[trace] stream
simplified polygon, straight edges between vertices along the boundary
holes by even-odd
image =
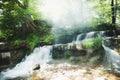
[[[18,78],[18,80],[19,80],[19,78],[25,80],[107,80],[105,79],[110,80],[112,79],[110,79],[112,76],[113,80],[117,80],[115,79],[119,77],[117,77],[109,73],[107,73],[102,65],[96,66],[92,66],[88,64],[75,64],[71,63],[68,59],[60,59],[58,60],[52,59],[52,49],[53,45],[49,46],[38,47],[34,49],[33,53],[32,53],[28,56],[21,62],[17,64],[14,68],[10,69],[9,68],[5,71],[2,71],[0,75],[1,80],[16,80]],[[76,41],[72,41],[72,43],[76,42],[77,43],[81,43],[87,41],[100,35],[103,37],[105,33],[102,31],[100,32],[90,32],[83,36],[84,33],[77,36]],[[106,55],[112,54],[110,49],[108,48],[103,44],[104,50],[108,52],[107,53]],[[38,64],[40,65],[40,69],[36,70],[33,70],[33,69],[36,64]],[[106,60],[110,60],[115,59],[111,58],[113,56],[107,58],[110,58]],[[118,66],[118,64],[120,62],[116,62]],[[109,77],[107,77],[111,75],[112,75],[111,77]],[[110,61],[107,62],[111,63]],[[110,66],[112,65],[110,64],[109,64]],[[115,58],[117,58],[116,56]]]
[[[120,78],[112,74],[107,72],[103,65],[101,64],[94,66],[94,64],[91,65],[84,62],[81,64],[77,64],[73,63],[68,59],[67,58],[63,59],[53,59],[53,46],[56,45],[60,45],[58,44],[54,44],[54,45],[38,47],[34,49],[34,51],[14,67],[13,68],[9,68],[4,71],[0,72],[0,80],[120,80]],[[69,35],[76,32],[77,33],[76,36],[72,36],[76,38],[70,40],[74,40],[65,44],[74,44],[78,44],[77,49],[78,53],[81,54],[82,52],[80,53],[81,47],[81,43],[85,43],[93,39],[93,38],[102,37],[102,39],[104,39],[109,36],[106,31],[92,31],[90,28],[93,27],[93,18],[97,19],[94,17],[99,15],[91,8],[95,7],[93,3],[87,2],[88,0],[41,0],[41,4],[36,4],[38,9],[40,12],[41,19],[43,17],[46,22],[50,23],[51,27],[52,25],[51,33],[53,32],[55,38],[55,42],[61,41],[62,43],[63,41],[68,42],[63,39],[61,40],[60,41],[59,37],[65,35]],[[106,64],[109,64],[107,66],[110,71],[114,70],[116,73],[116,70],[119,74],[120,70],[120,67],[119,69],[120,63],[119,65],[120,60],[119,55],[113,54],[116,53],[106,46],[105,47],[104,42],[102,45],[104,49],[105,53],[104,55],[106,60],[105,59]],[[35,65],[39,65],[39,68],[35,70],[34,69]],[[68,50],[70,50],[66,47],[64,47],[63,51]],[[84,60],[84,54],[83,54],[81,59]],[[88,52],[84,50],[82,51],[86,53]],[[74,54],[76,50],[73,50],[73,52]],[[75,58],[75,60],[77,56],[78,58],[78,54],[77,54]],[[91,52],[91,50],[87,51],[89,52]],[[84,33],[84,32],[88,32],[89,33]],[[91,30],[87,30],[87,29],[89,29]]]

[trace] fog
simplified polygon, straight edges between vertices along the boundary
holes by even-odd
[[[41,4],[39,9],[42,14],[43,18],[48,22],[52,24],[52,30],[56,37],[59,37],[60,35],[69,34],[76,32],[80,32],[84,28],[85,30],[85,27],[91,27],[92,25],[92,21],[95,15],[96,15],[94,10],[92,9],[93,5],[93,4],[84,0],[42,0]]]

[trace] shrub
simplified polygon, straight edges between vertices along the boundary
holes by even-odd
[[[83,47],[86,49],[99,48],[102,46],[102,37],[100,36],[96,37],[98,38],[94,38],[90,40],[87,42],[83,43]]]
[[[83,47],[86,49],[90,49],[93,48],[94,44],[93,40],[90,40],[90,41],[83,43]]]
[[[102,45],[102,37],[100,36],[96,37],[98,38],[93,39],[94,44],[92,45],[94,45],[93,48],[100,48]]]
[[[29,45],[32,51],[34,49],[36,45],[40,42],[39,36],[32,34],[26,39],[28,40],[26,40]]]
[[[16,40],[11,43],[15,46],[19,45],[20,41],[21,40]]]

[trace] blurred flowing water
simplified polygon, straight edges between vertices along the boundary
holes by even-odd
[[[42,0],[41,6],[39,7],[38,7],[41,13],[45,20],[52,24],[52,31],[55,37],[55,39],[57,39],[59,36],[66,34],[71,34],[78,31],[78,32],[84,28],[93,26],[92,25],[92,18],[93,20],[94,16],[97,16],[93,9],[92,10],[93,5],[90,3],[84,0]],[[0,80],[4,80],[11,79],[18,77],[26,77],[26,79],[30,80],[29,78],[31,73],[33,72],[33,68],[36,64],[40,64],[41,68],[40,70],[44,72],[45,71],[46,71],[44,74],[46,74],[48,70],[44,70],[48,67],[53,67],[53,70],[57,67],[55,66],[54,65],[54,61],[53,64],[49,64],[52,59],[52,46],[44,46],[42,47],[38,47],[34,49],[33,53],[32,53],[24,59],[21,63],[17,64],[14,68],[10,69],[5,70],[7,71],[2,71],[0,74]],[[91,31],[93,32],[84,33],[77,35],[73,42],[82,43],[80,42],[88,41],[92,38],[95,38],[99,36],[104,37],[106,37],[104,31]],[[58,71],[56,75],[51,77],[54,77],[51,79],[46,79],[49,80],[71,80],[69,77],[73,75],[74,76],[73,74],[75,74],[79,76],[82,72],[86,72],[86,70],[77,69],[80,67],[78,67],[75,72],[74,68],[70,71],[62,73],[63,72],[62,70],[60,74]],[[103,45],[104,50],[105,48],[106,54],[107,55],[109,55],[109,52],[111,55],[115,55],[111,53],[113,52],[114,53],[113,51]],[[113,58],[119,59],[116,57],[108,56],[109,60],[113,60]],[[66,67],[70,66],[68,65],[65,64],[62,66],[66,68],[64,69],[68,69]],[[117,67],[119,63],[119,60],[116,61],[118,62],[114,61],[116,63],[117,63]],[[72,79],[75,80],[83,80],[80,78],[76,79]],[[114,65],[110,65],[111,66],[116,66],[116,64]],[[63,77],[64,73],[67,77],[64,76]],[[49,72],[49,77],[50,77],[50,73]],[[111,63],[111,61],[107,61],[109,62]],[[55,74],[53,72],[51,74]],[[62,68],[61,66],[60,70]],[[64,64],[64,61],[63,62]],[[59,68],[59,65],[58,66]]]
[[[101,38],[106,36],[105,32],[106,33],[105,31],[91,31],[93,32],[84,33],[77,35],[77,37],[75,41],[76,42],[81,42],[88,41],[94,38],[101,37]]]
[[[120,54],[119,56],[120,53],[117,52],[108,47],[103,43],[102,45],[105,51],[105,61],[104,61],[106,69],[113,72],[117,74],[120,74]]]
[[[58,63],[55,59],[55,62],[52,58],[52,49],[53,49],[52,45],[50,46],[48,46],[38,47],[34,49],[33,53],[32,53],[28,56],[26,56],[26,57],[23,61],[18,64],[13,68],[11,69],[7,69],[6,71],[2,71],[0,75],[0,79],[3,80],[13,79],[18,77],[22,77],[26,79],[24,80],[31,80],[30,78],[30,74],[34,71],[33,69],[36,64],[39,64],[40,66],[41,67],[39,72],[37,73],[39,76],[40,77],[44,75],[44,77],[48,78],[50,78],[45,80],[47,80],[51,79],[52,80],[59,80],[63,79],[65,80],[69,80],[70,75],[72,75],[74,78],[78,76],[79,75],[74,75],[74,76],[71,74],[69,73],[79,74],[80,76],[80,73],[83,74],[87,71],[86,70],[85,68],[81,68],[84,70],[81,70],[79,66],[75,67],[74,65],[67,64],[66,61],[58,61]],[[120,55],[119,57],[118,53],[107,47],[103,44],[102,44],[106,54],[105,54],[107,62],[107,67],[111,69],[115,68],[113,69],[118,72],[119,72],[120,67],[119,69],[120,63],[119,65],[120,59]],[[106,37],[104,31],[96,31],[92,32],[84,33],[77,35],[77,36],[75,40],[76,41],[70,42],[72,43],[76,42],[77,43],[81,43],[97,37],[100,36],[103,38]],[[51,68],[51,71],[48,72],[48,68],[50,70]],[[61,71],[62,69],[62,72],[59,73],[59,70]],[[50,74],[53,74],[51,78]],[[58,72],[53,73],[55,72],[53,71],[58,71]],[[65,75],[61,74],[64,72]],[[76,71],[76,67],[77,69],[79,71]],[[81,79],[80,77],[77,78]],[[68,68],[68,71],[65,71],[67,70]],[[49,73],[48,74],[48,75],[45,74]],[[66,70],[64,70],[65,68]],[[55,65],[56,64],[58,65]]]
[[[0,80],[4,80],[11,79],[18,77],[29,77],[30,73],[35,65],[38,64],[40,64],[42,70],[44,66],[45,67],[48,62],[52,59],[52,55],[51,52],[52,46],[44,46],[42,47],[38,47],[34,49],[33,53],[32,53],[28,56],[26,56],[25,60],[22,60],[24,61],[18,64],[12,69],[8,69],[5,71],[1,72]]]

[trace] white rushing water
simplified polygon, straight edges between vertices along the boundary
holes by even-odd
[[[79,66],[77,66],[77,67],[73,65],[65,64],[63,60],[63,62],[60,62],[63,64],[59,64],[55,65],[55,63],[50,65],[48,65],[46,64],[52,60],[51,49],[52,51],[52,46],[44,46],[42,47],[35,48],[35,50],[28,56],[26,56],[25,60],[22,62],[18,64],[12,69],[7,70],[3,72],[0,73],[3,75],[0,75],[0,80],[4,80],[11,79],[19,77],[23,77],[28,78],[28,79],[29,80],[31,80],[31,79],[29,79],[30,78],[34,77],[34,73],[31,77],[31,74],[34,72],[33,69],[36,64],[40,64],[41,69],[39,69],[41,70],[37,73],[35,73],[35,78],[37,74],[38,77],[42,77],[46,79],[44,80],[83,80],[81,79],[85,80],[82,78],[86,78],[85,76],[81,76],[85,73],[86,73],[86,69],[82,68],[81,70]],[[118,55],[118,53],[107,47],[103,44],[103,48],[104,48],[106,53],[105,55],[107,56],[106,60],[107,58],[107,63],[108,67],[113,68],[118,72],[119,72],[120,60],[120,55]],[[81,41],[88,40],[92,38],[94,38],[100,35],[102,37],[106,36],[103,34],[106,32],[102,31],[96,31],[98,32],[94,32],[84,33],[77,36],[76,41],[80,42]],[[84,79],[87,80],[89,79]],[[77,69],[74,69],[75,68]],[[32,79],[33,80],[35,79]]]
[[[91,31],[93,32],[83,33],[79,35],[77,35],[76,42],[83,42],[91,40],[93,38],[100,37],[98,36],[104,37],[105,35],[105,31]]]
[[[104,63],[108,63],[106,65],[107,69],[112,70],[114,70],[116,73],[120,73],[120,57],[119,53],[115,51],[104,45],[104,42],[102,45],[105,51],[106,56],[106,60],[105,58],[106,62]]]
[[[50,52],[51,52],[52,46],[42,46],[44,47],[39,47],[34,49],[33,53],[32,53],[28,56],[26,57],[24,61],[18,64],[12,69],[8,70],[5,72],[0,73],[4,76],[0,79],[0,80],[13,79],[11,78],[22,77],[28,77],[30,74],[33,68],[36,64],[40,64],[41,69],[44,68],[42,67],[46,65],[44,64],[46,64],[50,61],[52,56]]]

